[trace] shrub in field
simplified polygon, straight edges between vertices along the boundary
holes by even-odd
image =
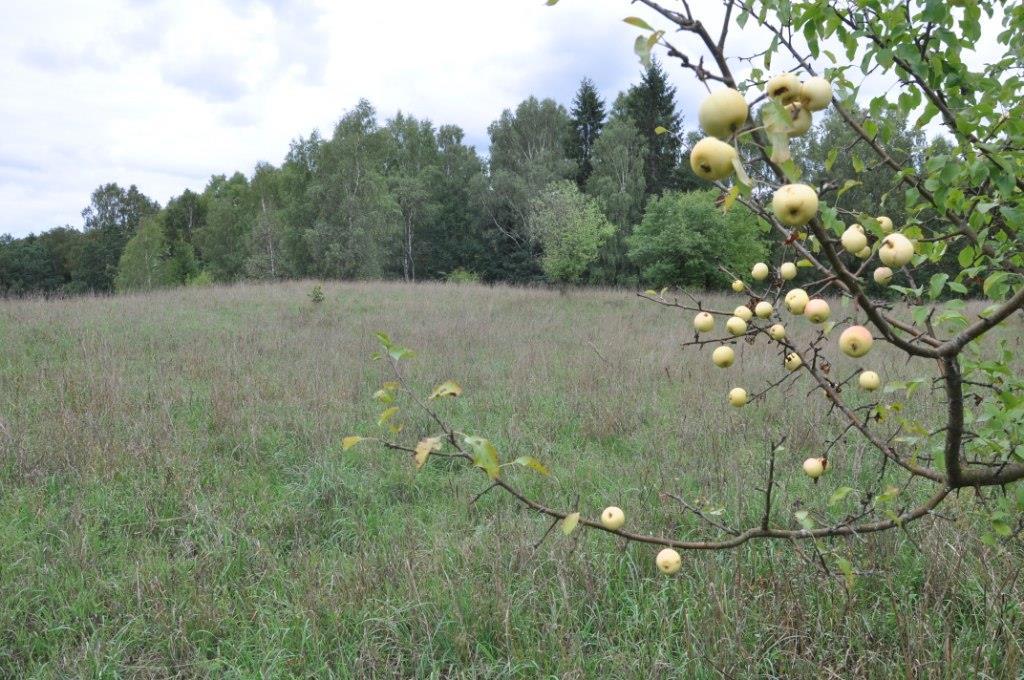
[[[318,284],[310,291],[309,296],[311,302],[315,305],[319,305],[324,301],[325,297],[322,286]]]
[[[731,281],[715,262],[738,269],[750,267],[766,253],[757,228],[757,219],[748,212],[736,210],[723,213],[715,204],[718,192],[706,191],[694,192],[668,192],[650,202],[642,220],[628,239],[630,259],[639,267],[644,280],[656,286],[685,286],[710,287]]]
[[[461,267],[458,267],[449,272],[445,275],[445,279],[448,283],[461,284],[466,284],[477,283],[481,280],[479,274]]]
[[[1024,379],[1014,367],[1013,333],[999,332],[1024,309],[1024,85],[1018,46],[1024,41],[1024,6],[1007,0],[911,3],[892,0],[723,0],[724,22],[712,28],[701,16],[708,4],[638,1],[668,22],[663,31],[634,16],[626,21],[642,30],[635,47],[643,61],[659,46],[704,84],[709,93],[699,110],[705,136],[689,153],[693,172],[715,188],[723,214],[749,210],[780,242],[779,259],[738,272],[724,265],[721,282],[731,281],[738,308],[717,310],[696,299],[647,290],[641,297],[695,315],[692,346],[722,369],[736,372],[733,387],[707,407],[753,409],[771,391],[800,380],[825,398],[837,424],[826,445],[793,469],[776,464],[783,441],[766,442],[763,479],[750,484],[761,520],[748,527],[733,526],[687,505],[717,536],[681,537],[646,533],[631,524],[629,508],[610,508],[598,518],[544,505],[519,489],[510,465],[546,474],[545,464],[530,455],[506,461],[489,439],[454,428],[433,405],[434,400],[461,395],[459,386],[448,381],[421,398],[407,383],[399,365],[411,354],[381,334],[382,358],[392,363],[396,377],[374,395],[385,406],[377,422],[385,434],[369,438],[410,455],[418,468],[439,455],[458,459],[481,469],[491,481],[484,491],[499,488],[567,533],[584,527],[659,547],[656,564],[666,574],[680,570],[679,551],[727,549],[755,540],[813,541],[820,557],[830,552],[823,539],[899,529],[928,516],[960,489],[974,489],[987,524],[980,537],[989,544],[1018,535],[1024,527]],[[779,479],[805,475],[816,481],[808,493],[845,461],[841,441],[852,433],[874,452],[879,474],[859,488],[839,486],[826,503],[854,508],[839,521],[801,509],[789,515],[773,504]],[[895,184],[887,192],[905,202],[905,222],[844,209],[842,196],[863,179],[828,177],[829,167],[841,153],[851,158],[855,175],[864,178],[878,166],[894,170]],[[831,108],[856,137],[851,147],[830,149],[823,179],[809,185],[789,144],[811,126],[815,113]],[[949,143],[935,146],[920,163],[901,165],[887,145],[893,121],[902,117],[940,126]],[[733,363],[734,347],[760,343],[778,354],[778,379],[766,385],[748,385]],[[903,381],[889,378],[875,360],[882,345],[906,357],[925,359],[934,369]],[[406,445],[398,442],[401,396],[429,415],[437,429]],[[940,426],[915,420],[902,408],[912,394],[929,391],[942,406]],[[871,99],[863,115],[852,113],[861,77],[888,73],[894,89]],[[999,52],[980,67],[971,67],[961,55],[982,39],[983,18],[992,26],[984,41]],[[811,340],[799,344],[785,328],[811,325]],[[843,353],[857,365],[849,375],[839,375],[834,361]],[[921,280],[916,273],[938,262],[948,268]],[[793,63],[791,71],[769,73],[772,61]],[[851,578],[850,562],[833,553],[840,570]],[[692,37],[686,48],[674,43],[680,35]],[[968,306],[969,297],[981,295],[985,303]],[[731,30],[746,29],[740,45]],[[741,79],[734,67],[752,65]],[[764,37],[764,45],[752,46],[752,36]],[[347,437],[343,449],[364,440]]]

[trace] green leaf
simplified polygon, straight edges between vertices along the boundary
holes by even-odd
[[[459,397],[462,393],[462,389],[455,381],[446,381],[434,389],[428,399],[433,400],[442,397]]]
[[[794,183],[799,182],[802,176],[802,171],[798,165],[790,158],[781,164],[781,168],[789,181]]]
[[[466,436],[463,441],[473,450],[473,461],[474,465],[484,470],[492,480],[496,480],[500,475],[500,459],[499,454],[495,446],[488,440],[482,437],[470,436]]]
[[[399,407],[393,406],[382,411],[379,415],[377,421],[378,426],[382,426],[389,420],[399,411]]]
[[[837,557],[836,563],[840,571],[843,573],[847,589],[852,589],[854,584],[853,564],[848,560],[842,557]]]
[[[832,167],[837,159],[839,150],[839,147],[833,147],[830,151],[826,159],[825,168],[826,172],[830,172]]]
[[[855,180],[849,179],[844,182],[842,187],[838,190],[837,194],[837,198],[841,196],[848,191],[853,188],[857,186],[862,184],[862,182]]]
[[[739,186],[733,185],[725,195],[722,207],[723,212],[726,213],[730,210],[740,194]]]
[[[649,68],[651,64],[650,49],[647,43],[647,39],[642,35],[636,37],[634,44],[634,51],[639,57],[645,67]]]
[[[546,3],[544,3],[548,6],[552,6],[556,4],[560,0],[546,0]]]
[[[841,486],[835,490],[828,500],[828,505],[833,506],[839,503],[847,497],[854,489],[847,486]]]
[[[900,490],[898,487],[890,485],[880,494],[876,498],[876,503],[883,504],[888,503],[895,499],[899,494]]]
[[[342,439],[342,451],[346,451],[350,449],[364,440],[366,438],[359,436],[347,436]]]
[[[814,528],[814,521],[810,518],[808,510],[801,510],[794,513],[794,516],[800,524],[805,530],[810,530]]]
[[[540,462],[540,460],[532,456],[520,456],[513,461],[515,464],[530,468],[539,473],[546,476],[549,475],[549,471],[547,467]]]
[[[653,31],[654,29],[644,20],[638,17],[632,16],[626,18],[622,20],[626,23],[645,30]]]
[[[568,536],[577,528],[580,518],[580,512],[575,512],[568,515],[562,520],[561,529],[564,535]]]
[[[388,350],[388,354],[396,361],[400,361],[400,360],[413,357],[415,354],[413,351],[403,347],[394,347]]]
[[[750,178],[747,174],[740,158],[738,156],[733,158],[732,163],[735,172],[738,180],[744,185],[748,187],[753,186]]]
[[[657,135],[662,135],[668,133],[669,131],[668,129],[664,127],[659,125],[654,128],[654,133]]]
[[[983,294],[991,299],[998,300],[1003,298],[1008,290],[1008,286],[1005,281],[1009,277],[1009,273],[1005,271],[997,271],[988,276],[983,283]]]
[[[929,287],[929,295],[933,300],[938,298],[950,276],[945,273],[939,273],[931,276]]]

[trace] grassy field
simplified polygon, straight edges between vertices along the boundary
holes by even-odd
[[[815,487],[798,469],[834,433],[837,423],[807,379],[742,410],[727,407],[724,394],[736,383],[754,391],[779,375],[779,357],[763,343],[744,348],[728,372],[712,367],[707,350],[681,349],[691,319],[620,291],[568,292],[444,285],[325,284],[326,302],[314,307],[307,282],[170,291],[146,296],[0,303],[0,677],[761,677],[1020,677],[1024,672],[1023,553],[1019,546],[986,546],[971,536],[978,499],[966,491],[908,530],[828,543],[860,571],[851,590],[815,564],[812,546],[756,542],[728,552],[688,553],[677,578],[657,575],[651,546],[623,545],[601,532],[554,533],[535,550],[548,524],[496,491],[467,504],[487,483],[479,471],[438,459],[418,473],[406,458],[367,445],[342,453],[341,436],[375,433],[372,393],[388,374],[370,359],[378,329],[418,351],[408,378],[426,392],[443,379],[457,379],[466,393],[441,407],[459,429],[491,437],[506,458],[533,453],[553,468],[550,478],[510,469],[518,484],[549,503],[597,515],[607,503],[624,507],[631,527],[683,537],[715,535],[660,490],[721,510],[720,518],[743,527],[758,522],[767,438],[790,437],[779,462],[776,525],[795,526],[793,511],[803,507],[819,518],[842,517],[851,508],[826,506],[835,487],[875,484],[877,459],[853,437],[833,453],[834,470]],[[933,367],[876,351],[871,366],[886,376],[933,372]],[[928,423],[941,398],[923,389],[905,411]],[[428,426],[413,418],[406,426],[413,438]]]

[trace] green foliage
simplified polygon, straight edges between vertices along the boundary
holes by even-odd
[[[325,299],[325,297],[322,285],[318,284],[310,291],[309,296],[310,301],[315,305],[321,304]]]
[[[747,272],[753,263],[763,258],[766,250],[755,219],[743,206],[737,205],[727,212],[716,206],[717,191],[671,192],[650,201],[644,219],[628,239],[629,257],[639,267],[643,282],[656,287],[673,286],[722,287],[733,279],[720,270],[720,266],[734,272]]]
[[[575,176],[575,163],[565,155],[570,129],[568,115],[563,107],[550,99],[539,100],[531,97],[517,105],[516,111],[506,110],[488,129],[491,141],[490,154],[490,186],[481,205],[491,249],[487,272],[483,272],[485,280],[495,278],[495,266],[504,269],[504,276],[513,281],[529,281],[538,279],[542,275],[536,245],[539,241],[533,233],[530,219],[532,202],[549,183]]]
[[[648,195],[656,195],[670,189],[678,188],[676,169],[681,159],[681,146],[682,118],[676,109],[675,96],[676,89],[668,83],[667,75],[658,61],[654,60],[647,68],[638,84],[632,86],[616,103],[613,112],[613,118],[625,117],[631,120],[645,140],[646,155],[644,164],[645,190]],[[668,132],[659,133],[658,128],[662,128]]]
[[[478,283],[480,280],[480,276],[474,272],[470,270],[459,267],[447,273],[445,279],[447,282],[457,284],[469,284]]]
[[[600,253],[599,261],[593,267],[592,281],[620,285],[635,283],[635,272],[627,256],[626,239],[642,216],[645,198],[644,160],[646,155],[646,144],[643,137],[629,119],[620,117],[612,120],[604,130],[594,146],[593,171],[587,184],[587,193],[596,199],[604,214],[615,227],[615,232]]]
[[[530,209],[530,221],[533,226],[533,233],[543,246],[542,267],[548,280],[554,282],[578,283],[589,267],[597,258],[600,250],[606,241],[614,235],[615,228],[605,217],[594,199],[580,192],[572,181],[562,180],[548,185],[532,203]]]
[[[567,156],[576,163],[577,169],[575,180],[581,190],[585,187],[593,169],[592,160],[605,123],[605,104],[600,97],[594,84],[589,78],[583,78],[575,96],[569,113],[570,119],[570,134],[567,144]]]
[[[159,215],[145,219],[136,233],[128,242],[120,258],[116,280],[116,288],[118,292],[150,290],[183,284],[186,279],[178,275],[168,247],[164,239],[164,228]]]

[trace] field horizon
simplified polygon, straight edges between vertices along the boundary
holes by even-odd
[[[842,484],[857,488],[879,478],[878,462],[862,442],[850,436],[835,449],[835,469],[814,486],[799,465],[841,429],[805,378],[743,409],[730,409],[724,396],[735,383],[757,391],[779,376],[781,356],[767,345],[739,343],[734,367],[717,370],[705,349],[679,347],[693,336],[690,315],[640,299],[625,289],[308,281],[183,288],[111,297],[0,300],[0,547],[0,676],[7,677],[809,677],[1018,677],[1024,670],[1024,591],[1020,545],[980,541],[977,494],[964,490],[929,518],[897,531],[825,542],[854,566],[852,583],[810,544],[753,541],[733,551],[684,553],[681,574],[665,579],[653,566],[654,549],[590,532],[542,537],[549,523],[496,492],[468,504],[488,484],[480,471],[437,459],[418,472],[407,458],[368,444],[342,452],[342,436],[376,434],[374,390],[389,377],[385,365],[371,360],[379,330],[416,351],[405,377],[424,394],[443,380],[459,381],[465,393],[440,407],[462,431],[493,439],[504,459],[534,454],[552,469],[548,478],[511,470],[517,483],[545,502],[596,517],[605,505],[619,505],[637,530],[691,538],[716,535],[672,496],[743,527],[758,522],[767,441],[788,437],[778,464],[778,499],[772,523],[794,527],[799,508],[822,520],[852,512],[857,505],[827,504]],[[870,359],[885,379],[935,372],[932,365],[882,347]],[[926,424],[935,415],[939,397],[923,388],[904,408]],[[430,430],[425,418],[409,416],[406,439]],[[736,306],[736,296],[708,294],[711,304]],[[929,491],[922,485],[903,489],[908,502]],[[853,370],[853,361],[836,359],[837,375]],[[1022,322],[1016,317],[1005,332],[1020,337]],[[318,284],[326,299],[318,305],[308,295]],[[812,332],[794,320],[794,337]]]

